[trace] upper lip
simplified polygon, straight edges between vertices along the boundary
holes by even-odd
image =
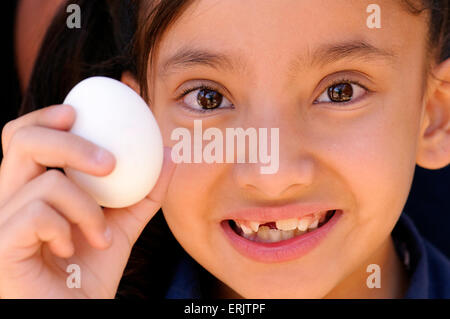
[[[319,203],[297,203],[295,204],[291,204],[280,206],[265,206],[251,207],[234,211],[227,214],[228,219],[264,222],[268,222],[285,219],[300,218],[304,216],[337,209],[336,207],[327,204]]]

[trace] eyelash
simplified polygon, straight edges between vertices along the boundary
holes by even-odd
[[[316,102],[317,98],[319,98],[321,94],[327,90],[331,87],[335,85],[345,83],[358,85],[359,86],[367,92],[364,95],[371,92],[371,91],[357,80],[351,80],[347,78],[341,78],[339,79],[333,80],[331,84],[327,85],[327,86],[319,95],[314,101],[313,104],[321,104],[320,102]],[[327,104],[340,105],[345,105],[353,103],[356,103],[352,100],[344,102],[336,102],[332,101],[325,103]]]
[[[222,95],[223,95],[219,89],[211,87],[211,86],[205,84],[201,84],[198,86],[184,89],[183,92],[175,99],[179,100],[191,92],[204,89],[205,90],[209,90],[214,91]],[[183,105],[184,108],[191,112],[196,113],[208,113],[214,111],[216,111],[216,109],[193,109],[189,107],[187,107]]]
[[[201,85],[190,88],[184,89],[180,95],[175,99],[179,100],[191,92],[198,90],[209,90],[217,92],[223,96],[219,89],[213,87],[205,84],[201,84]],[[369,89],[356,80],[352,80],[345,78],[340,78],[342,79],[337,79],[327,86],[325,90],[321,92],[321,93],[316,99],[326,90],[330,87],[339,84],[345,83],[358,85],[366,91],[366,94],[371,92]],[[187,110],[194,113],[207,113],[217,110],[215,109],[193,109],[189,107],[183,106]],[[331,101],[326,103],[337,105],[335,104],[344,105],[355,103],[351,100],[344,102],[335,102]],[[316,102],[316,100],[314,100],[313,104],[320,104],[320,102]]]

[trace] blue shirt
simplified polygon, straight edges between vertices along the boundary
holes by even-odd
[[[450,298],[450,261],[430,243],[420,235],[417,229],[409,217],[403,213],[393,230],[392,235],[397,252],[403,261],[409,276],[410,284],[404,298],[425,299]],[[200,265],[193,260],[188,254],[184,253],[175,272],[170,286],[166,294],[166,299],[198,299],[203,297],[200,280]]]

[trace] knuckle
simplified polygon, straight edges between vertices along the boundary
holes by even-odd
[[[16,120],[12,120],[8,122],[3,126],[1,135],[1,139],[3,147],[5,147],[13,131],[15,126]]]
[[[11,132],[11,136],[9,138],[9,144],[12,145],[16,145],[24,143],[33,133],[33,128],[26,126],[25,127],[21,127]]]
[[[44,200],[40,199],[36,199],[27,204],[25,210],[25,214],[29,224],[38,229],[42,227],[46,227],[50,226],[52,227],[56,227],[64,232],[70,231],[70,224],[60,215],[48,204]]]
[[[64,187],[66,184],[66,178],[64,174],[60,171],[56,169],[50,169],[44,173],[45,184],[52,189]]]
[[[31,221],[36,222],[42,219],[42,217],[48,213],[49,206],[41,199],[36,199],[27,204],[25,208],[25,212],[27,215],[31,220]]]
[[[2,130],[2,137],[4,137],[8,135],[12,131],[14,126],[15,126],[16,121],[15,119],[10,121],[5,124]]]

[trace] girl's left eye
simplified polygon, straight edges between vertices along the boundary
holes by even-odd
[[[187,108],[193,111],[202,113],[212,111],[216,109],[223,108],[228,108],[233,106],[231,102],[227,99],[220,93],[218,91],[208,87],[202,86],[202,87],[191,89],[186,90],[182,95],[183,101]]]
[[[339,82],[328,87],[313,103],[322,103],[345,104],[350,102],[353,100],[357,100],[366,94],[368,91],[367,89],[356,83],[350,82]]]

